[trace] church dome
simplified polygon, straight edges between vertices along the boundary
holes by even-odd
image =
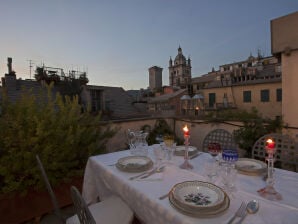
[[[177,64],[182,64],[186,63],[186,59],[184,55],[182,54],[182,50],[180,46],[179,45],[178,52],[178,53],[176,57],[175,58],[174,63]]]
[[[186,59],[184,55],[182,54],[178,54],[175,58],[175,63],[178,62],[178,63],[181,62],[185,63],[186,61]]]

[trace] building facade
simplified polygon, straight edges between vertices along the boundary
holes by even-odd
[[[281,64],[277,57],[272,56],[268,57],[263,57],[259,54],[257,57],[249,56],[246,60],[229,64],[221,65],[218,71],[213,71],[200,77],[194,78],[192,80],[192,85],[193,95],[198,94],[203,95],[203,108],[199,109],[206,111],[210,110],[235,109],[250,111],[252,108],[256,108],[262,116],[273,119],[282,115],[281,111],[282,97],[281,72]],[[195,108],[190,109],[195,110]]]
[[[162,71],[163,69],[157,66],[152,66],[154,67],[149,68],[149,86],[150,90],[154,91],[155,90],[160,90],[162,87]]]
[[[281,67],[283,75],[282,76],[282,88],[283,92],[282,111],[282,115],[285,125],[289,127],[287,130],[290,133],[286,133],[294,137],[298,137],[298,118],[297,120],[298,108],[297,88],[296,86],[298,82],[298,28],[298,11],[294,12],[294,13],[271,20],[271,50],[272,54],[280,58],[282,66]]]
[[[182,52],[182,48],[179,46],[177,55],[173,63],[172,58],[170,58],[169,63],[169,85],[174,87],[187,88],[190,83],[191,85],[191,61],[189,57],[186,61],[186,59]]]

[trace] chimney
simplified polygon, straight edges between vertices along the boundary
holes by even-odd
[[[14,71],[12,71],[12,58],[8,57],[10,58],[7,58],[8,64],[7,62],[8,70],[8,74],[5,74],[5,78],[4,83],[2,80],[2,86],[3,86],[8,90],[16,90],[16,75]]]
[[[7,59],[8,63],[7,62],[8,70],[8,74],[11,74],[12,72],[12,58],[8,57]]]

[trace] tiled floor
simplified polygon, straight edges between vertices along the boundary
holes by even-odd
[[[32,220],[25,223],[23,224],[38,224],[36,223],[43,224],[59,224],[59,220],[55,214],[54,213],[51,213],[47,214],[42,217],[41,218],[39,222],[36,220]],[[73,206],[69,206],[61,209],[63,216],[68,217],[69,217],[75,214]]]

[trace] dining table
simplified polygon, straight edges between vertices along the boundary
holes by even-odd
[[[151,224],[198,224],[202,223],[215,224],[227,223],[236,212],[243,201],[247,203],[252,200],[257,200],[259,203],[259,210],[254,214],[247,214],[242,223],[251,224],[293,224],[298,223],[298,173],[276,168],[274,170],[275,182],[274,187],[282,196],[282,200],[269,200],[259,195],[258,190],[266,186],[266,182],[263,175],[248,175],[242,172],[238,172],[235,181],[235,190],[226,193],[229,199],[229,204],[227,208],[219,214],[199,217],[190,215],[176,208],[167,196],[168,194],[175,185],[187,181],[196,181],[207,182],[211,180],[206,175],[206,163],[213,159],[209,153],[202,152],[196,157],[189,160],[194,169],[181,169],[180,166],[184,160],[184,156],[179,155],[175,155],[169,160],[165,158],[162,162],[164,168],[162,172],[147,178],[136,178],[132,180],[130,178],[139,173],[128,172],[120,169],[116,165],[119,159],[130,156],[132,156],[130,150],[125,150],[110,153],[97,155],[89,157],[85,168],[82,192],[83,197],[88,205],[95,203],[108,197],[114,194],[120,197],[133,211],[136,216],[142,223]],[[147,156],[155,163],[154,148],[161,147],[160,145],[156,144],[148,147],[148,152]],[[213,184],[223,189],[220,173],[213,181]],[[240,218],[236,218],[233,223],[237,223]],[[159,198],[164,195],[163,199]]]

